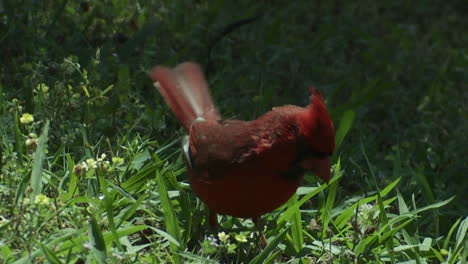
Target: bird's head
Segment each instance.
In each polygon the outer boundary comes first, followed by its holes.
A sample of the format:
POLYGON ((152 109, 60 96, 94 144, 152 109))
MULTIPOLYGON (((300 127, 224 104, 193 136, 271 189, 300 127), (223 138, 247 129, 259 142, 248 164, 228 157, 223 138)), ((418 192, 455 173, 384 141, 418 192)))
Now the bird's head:
POLYGON ((330 180, 331 176, 330 167, 330 158, 335 148, 335 135, 333 123, 326 109, 325 104, 321 95, 310 86, 311 95, 310 98, 310 102, 305 111, 298 115, 299 132, 302 139, 299 147, 301 152, 301 166, 305 169, 311 171, 326 182, 330 180))

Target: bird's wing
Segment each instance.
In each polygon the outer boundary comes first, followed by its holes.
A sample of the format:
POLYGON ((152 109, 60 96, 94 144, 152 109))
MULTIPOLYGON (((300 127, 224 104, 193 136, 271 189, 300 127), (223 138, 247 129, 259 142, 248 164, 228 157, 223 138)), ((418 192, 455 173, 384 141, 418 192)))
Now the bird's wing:
POLYGON ((280 170, 286 169, 295 158, 297 148, 296 143, 297 128, 291 118, 276 111, 271 111, 253 121, 241 121, 237 120, 219 121, 210 121, 195 123, 192 126, 190 133, 190 148, 191 162, 194 170, 205 171, 209 171, 209 177, 216 177, 224 171, 234 168, 240 168, 259 165, 268 165, 264 163, 272 162, 271 167, 280 170))

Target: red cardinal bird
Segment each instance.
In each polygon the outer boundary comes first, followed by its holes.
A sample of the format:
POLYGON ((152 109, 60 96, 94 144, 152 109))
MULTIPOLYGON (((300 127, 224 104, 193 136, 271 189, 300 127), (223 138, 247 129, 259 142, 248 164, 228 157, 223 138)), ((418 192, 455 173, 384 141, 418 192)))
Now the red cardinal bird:
POLYGON ((174 69, 158 66, 152 69, 150 75, 157 88, 177 118, 188 133, 183 147, 186 159, 190 185, 195 193, 210 209, 210 223, 215 226, 217 213, 244 218, 252 218, 257 225, 260 216, 275 209, 284 203, 295 193, 301 182, 304 172, 310 170, 328 183, 330 176, 330 158, 335 146, 334 127, 325 107, 322 97, 311 88, 310 104, 305 108, 292 105, 276 107, 253 121, 223 120, 212 101, 203 73, 197 64, 187 62, 179 65, 174 69))

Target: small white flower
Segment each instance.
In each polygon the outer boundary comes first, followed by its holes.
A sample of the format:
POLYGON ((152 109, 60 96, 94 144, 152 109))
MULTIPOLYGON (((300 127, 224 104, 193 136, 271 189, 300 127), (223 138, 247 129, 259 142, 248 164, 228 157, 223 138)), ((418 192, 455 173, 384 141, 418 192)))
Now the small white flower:
POLYGON ((104 161, 100 163, 100 169, 101 167, 104 171, 105 170, 109 169, 110 165, 109 161, 104 161))
POLYGON ((88 241, 84 243, 83 242, 83 247, 89 250, 93 248, 92 244, 88 241))
POLYGON ((49 87, 45 84, 44 83, 40 83, 39 85, 38 83, 37 89, 38 91, 42 91, 43 94, 44 92, 44 94, 48 92, 49 91, 49 87))
POLYGON ((225 243, 228 242, 230 235, 229 235, 224 232, 220 232, 219 234, 218 232, 218 237, 221 243, 225 243))
POLYGON ((207 237, 206 240, 208 240, 210 245, 213 246, 218 247, 219 245, 216 238, 211 235, 207 237))
POLYGON ((123 164, 124 163, 124 159, 120 157, 114 156, 116 157, 112 157, 112 163, 118 166, 119 165, 123 164))
POLYGON ((242 234, 236 234, 235 236, 235 240, 241 243, 244 243, 248 241, 246 236, 242 234))
POLYGON ((25 141, 27 147, 34 147, 38 145, 38 140, 37 138, 33 139, 29 138, 25 141))
POLYGON ((11 221, 10 220, 0 215, 0 226, 2 226, 7 224, 11 221))
POLYGON ((87 159, 86 162, 90 170, 91 169, 95 169, 97 168, 97 164, 96 160, 95 160, 91 158, 89 159, 87 159))
POLYGON ((24 198, 23 201, 23 205, 26 205, 30 203, 30 199, 28 198, 24 198))
POLYGON ((88 165, 84 160, 82 163, 81 161, 80 167, 86 171, 90 170, 89 169, 88 165))

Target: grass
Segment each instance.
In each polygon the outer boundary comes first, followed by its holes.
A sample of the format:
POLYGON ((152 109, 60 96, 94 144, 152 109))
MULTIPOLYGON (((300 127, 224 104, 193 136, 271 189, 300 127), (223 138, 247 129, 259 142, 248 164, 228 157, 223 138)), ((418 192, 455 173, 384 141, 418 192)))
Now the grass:
POLYGON ((396 263, 467 263, 468 206, 464 200, 468 189, 466 157, 468 126, 467 90, 468 64, 465 6, 463 1, 430 2, 386 1, 377 2, 301 1, 286 5, 279 1, 253 3, 248 1, 179 2, 175 1, 23 1, 21 6, 12 0, 0 3, 1 52, 0 94, 0 263, 9 263, 396 263), (219 231, 208 228, 206 207, 191 193, 178 146, 183 132, 147 77, 147 71, 155 64, 173 65, 186 60, 199 61, 205 69, 213 95, 224 118, 252 119, 280 104, 306 105, 309 84, 323 91, 336 128, 337 150, 334 157, 334 177, 329 185, 319 183, 313 175, 307 174, 296 195, 282 207, 262 217, 269 246, 262 249, 252 221, 221 216, 219 231))

